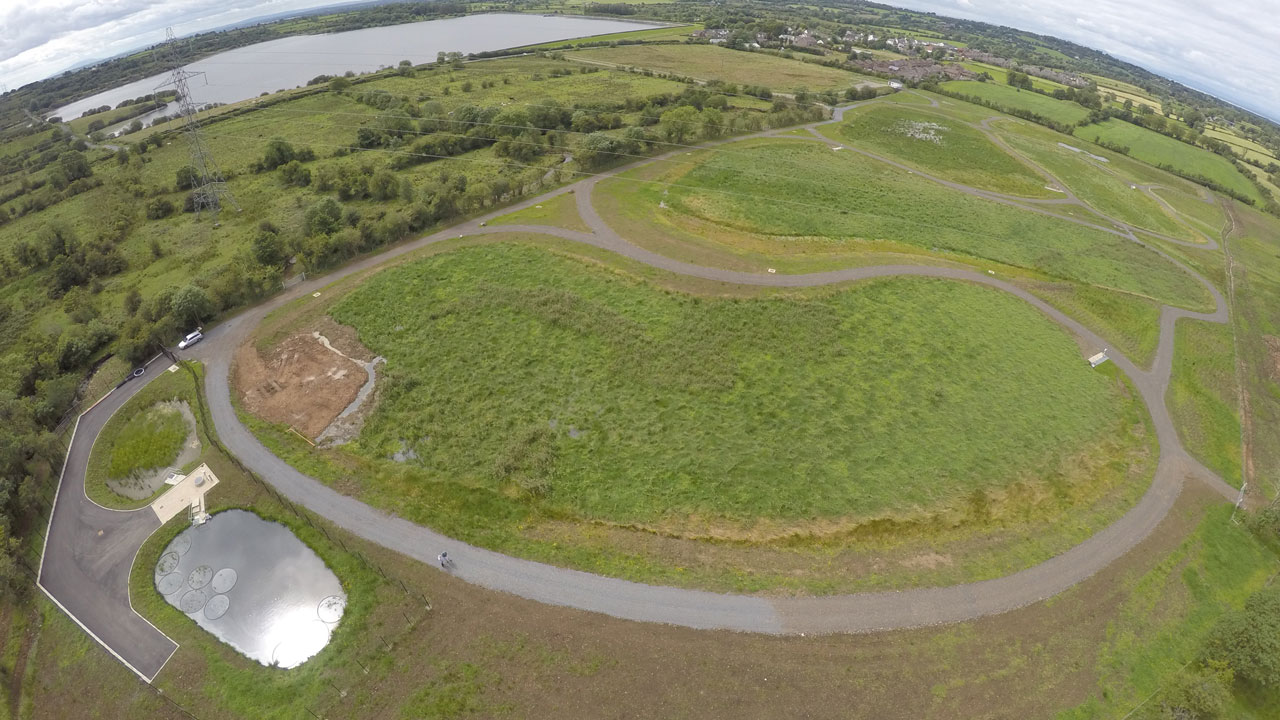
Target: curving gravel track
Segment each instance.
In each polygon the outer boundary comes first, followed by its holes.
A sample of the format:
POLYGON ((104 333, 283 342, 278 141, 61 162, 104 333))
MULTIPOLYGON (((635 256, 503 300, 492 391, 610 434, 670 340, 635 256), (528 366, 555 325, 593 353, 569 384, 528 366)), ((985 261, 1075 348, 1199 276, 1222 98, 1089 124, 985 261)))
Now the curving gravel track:
MULTIPOLYGON (((1167 514, 1187 477, 1199 478, 1233 502, 1239 492, 1190 457, 1182 447, 1164 401, 1171 373, 1175 322, 1185 317, 1223 324, 1229 318, 1225 299, 1208 281, 1167 254, 1159 253, 1199 280, 1212 296, 1215 310, 1206 314, 1165 305, 1161 312, 1159 342, 1151 370, 1143 370, 1115 350, 1108 353, 1139 391, 1149 410, 1161 449, 1153 482, 1139 502, 1117 522, 1076 547, 1041 564, 999 579, 946 587, 808 598, 764 598, 646 585, 518 559, 462 543, 341 494, 293 468, 266 449, 238 419, 232 406, 228 378, 233 352, 269 312, 330 283, 446 239, 468 235, 520 232, 545 234, 601 248, 665 271, 731 284, 789 287, 822 286, 890 276, 927 276, 981 284, 1016 295, 1094 347, 1108 346, 1103 338, 1025 290, 990 275, 964 269, 907 265, 872 266, 801 275, 747 273, 688 264, 638 247, 613 231, 591 204, 592 189, 602 180, 651 161, 644 160, 586 179, 395 248, 294 287, 206 332, 206 341, 186 354, 207 364, 206 389, 211 416, 225 447, 287 497, 356 535, 431 565, 442 549, 457 561, 451 573, 476 585, 540 601, 633 620, 766 633, 866 632, 947 623, 1008 611, 1052 596, 1096 573, 1144 539, 1167 514), (489 220, 572 191, 589 233, 536 225, 484 226, 489 220)), ((141 525, 120 541, 133 549, 105 552, 83 541, 97 514, 83 493, 83 467, 69 462, 61 482, 73 486, 56 501, 41 579, 44 589, 111 651, 137 671, 138 658, 161 647, 159 630, 134 623, 124 632, 108 636, 98 630, 137 616, 127 602, 128 565, 118 558, 135 553, 150 531, 141 525), (110 557, 124 572, 90 573, 110 557), (82 608, 114 597, 104 611, 92 614, 82 608), (80 605, 65 605, 69 593, 78 596, 80 605)), ((966 187, 855 148, 850 149, 954 189, 1035 212, 1047 213, 1025 199, 966 187)), ((84 454, 111 411, 124 402, 112 396, 109 408, 95 409, 93 433, 86 424, 72 441, 72 455, 84 454)), ((1124 222, 1110 227, 1055 214, 1056 218, 1099 229, 1141 243, 1124 222)), ((836 109, 830 122, 839 122, 845 110, 860 103, 836 109)), ((748 139, 740 137, 709 143, 707 147, 748 139)), ((684 153, 684 148, 659 157, 664 160, 684 153)), ((820 136, 800 139, 836 143, 820 136)), ((141 387, 145 379, 128 388, 130 394, 141 387)), ((1073 195, 1062 201, 1083 205, 1073 195)), ((1164 237, 1174 243, 1207 247, 1164 237)), ((155 675, 138 672, 149 682, 155 675)))

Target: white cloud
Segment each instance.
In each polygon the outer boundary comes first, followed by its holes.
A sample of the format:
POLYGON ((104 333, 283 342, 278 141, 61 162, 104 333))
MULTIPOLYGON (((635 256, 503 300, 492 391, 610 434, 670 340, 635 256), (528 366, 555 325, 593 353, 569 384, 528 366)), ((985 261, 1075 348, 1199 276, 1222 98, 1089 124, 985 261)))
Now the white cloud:
POLYGON ((1228 4, 1198 0, 1075 0, 1069 4, 1048 0, 1026 3, 1015 0, 986 0, 961 8, 949 0, 890 0, 894 5, 1018 28, 1066 39, 1104 52, 1280 121, 1280 61, 1275 49, 1280 47, 1280 23, 1272 22, 1277 9, 1276 0, 1234 0, 1228 4))

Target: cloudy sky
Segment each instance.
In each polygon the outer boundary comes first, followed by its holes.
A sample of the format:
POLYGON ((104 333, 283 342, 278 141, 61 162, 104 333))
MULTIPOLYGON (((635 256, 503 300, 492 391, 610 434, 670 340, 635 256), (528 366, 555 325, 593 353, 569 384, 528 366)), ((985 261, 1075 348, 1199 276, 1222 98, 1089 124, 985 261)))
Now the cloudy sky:
MULTIPOLYGON (((1226 2, 1198 0, 893 0, 892 4, 954 16, 1000 24, 1065 38, 1106 52, 1280 121, 1280 22, 1275 21, 1280 0, 1233 0, 1226 2)), ((164 27, 173 26, 180 36, 269 14, 332 4, 337 0, 49 0, 0 0, 0 82, 11 89, 52 75, 84 61, 109 57, 164 40, 164 27)))

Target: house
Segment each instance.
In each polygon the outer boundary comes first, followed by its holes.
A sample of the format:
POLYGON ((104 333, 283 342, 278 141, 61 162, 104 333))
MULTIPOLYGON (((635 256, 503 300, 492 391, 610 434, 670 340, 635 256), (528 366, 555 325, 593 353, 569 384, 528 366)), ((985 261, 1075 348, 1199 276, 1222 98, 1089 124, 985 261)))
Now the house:
POLYGON ((792 44, 797 47, 804 48, 811 48, 816 46, 822 42, 818 40, 806 31, 795 38, 792 44))

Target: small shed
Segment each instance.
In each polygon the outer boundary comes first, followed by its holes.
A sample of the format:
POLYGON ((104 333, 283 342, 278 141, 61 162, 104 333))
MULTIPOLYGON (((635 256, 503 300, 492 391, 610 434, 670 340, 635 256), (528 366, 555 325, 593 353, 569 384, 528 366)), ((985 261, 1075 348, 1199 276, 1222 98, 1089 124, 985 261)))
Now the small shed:
POLYGON ((900 81, 894 80, 890 80, 888 83, 888 87, 895 91, 903 89, 903 85, 900 81))
POLYGON ((1109 359, 1106 353, 1105 347, 1104 350, 1092 356, 1088 360, 1091 368, 1095 368, 1109 359))

